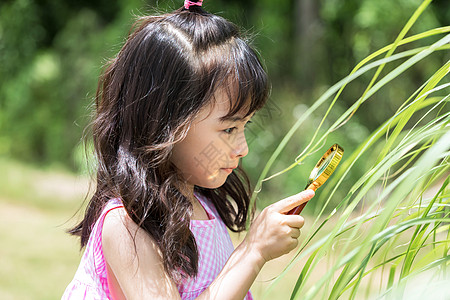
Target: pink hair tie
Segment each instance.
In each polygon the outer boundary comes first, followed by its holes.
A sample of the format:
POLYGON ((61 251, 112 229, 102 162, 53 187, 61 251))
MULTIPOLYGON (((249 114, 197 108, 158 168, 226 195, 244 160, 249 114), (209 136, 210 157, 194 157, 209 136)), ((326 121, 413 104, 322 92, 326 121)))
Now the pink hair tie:
POLYGON ((202 4, 203 0, 197 1, 197 2, 185 0, 184 5, 185 9, 187 9, 188 10, 190 6, 202 6, 202 4))

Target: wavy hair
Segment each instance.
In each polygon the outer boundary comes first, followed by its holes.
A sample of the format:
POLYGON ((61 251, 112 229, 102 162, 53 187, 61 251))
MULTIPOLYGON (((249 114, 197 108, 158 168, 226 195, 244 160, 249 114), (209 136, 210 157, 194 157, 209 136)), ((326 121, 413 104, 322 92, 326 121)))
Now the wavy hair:
MULTIPOLYGON (((241 36, 237 27, 223 18, 209 13, 197 6, 191 6, 189 10, 182 8, 165 15, 140 17, 134 25, 124 45, 115 58, 109 62, 100 77, 96 97, 96 114, 92 124, 93 139, 98 167, 96 177, 96 189, 85 211, 84 219, 68 232, 81 237, 81 248, 86 245, 93 226, 105 204, 112 198, 121 198, 127 213, 135 223, 151 235, 161 250, 166 271, 175 281, 181 276, 195 276, 198 271, 198 253, 194 237, 188 226, 193 209, 191 202, 176 188, 181 176, 169 159, 173 146, 184 138, 190 125, 200 109, 212 101, 215 92, 219 87, 228 91, 230 106, 228 117, 245 110, 248 115, 263 107, 268 95, 268 85, 266 73, 256 53, 241 36)), ((242 231, 245 227, 249 205, 250 187, 248 178, 239 167, 227 179, 221 187, 214 189, 195 187, 195 192, 208 198, 215 206, 225 224, 231 231, 242 231)))

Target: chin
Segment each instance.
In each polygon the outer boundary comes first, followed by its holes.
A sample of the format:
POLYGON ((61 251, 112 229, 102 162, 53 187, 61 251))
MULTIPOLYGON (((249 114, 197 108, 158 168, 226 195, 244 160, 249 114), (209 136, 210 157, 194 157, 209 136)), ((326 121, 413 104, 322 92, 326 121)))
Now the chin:
POLYGON ((204 188, 213 189, 221 187, 226 181, 227 180, 227 176, 213 176, 215 177, 210 177, 199 185, 200 186, 204 188))
POLYGON ((216 181, 212 181, 207 183, 203 185, 201 185, 202 187, 210 189, 213 189, 221 187, 225 182, 227 180, 214 180, 216 181))

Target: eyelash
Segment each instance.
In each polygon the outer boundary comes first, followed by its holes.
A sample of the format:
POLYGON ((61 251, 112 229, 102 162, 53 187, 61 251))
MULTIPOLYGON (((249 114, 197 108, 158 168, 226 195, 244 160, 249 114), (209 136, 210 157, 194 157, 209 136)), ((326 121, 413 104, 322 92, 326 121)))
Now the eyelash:
MULTIPOLYGON (((223 131, 228 134, 232 134, 237 128, 238 127, 230 127, 232 128, 228 128, 224 130, 223 131)), ((244 128, 246 128, 248 124, 251 124, 252 122, 253 121, 249 121, 245 124, 244 128)))
POLYGON ((230 134, 236 129, 238 128, 234 127, 231 127, 233 128, 228 128, 224 130, 223 131, 228 134, 230 134))

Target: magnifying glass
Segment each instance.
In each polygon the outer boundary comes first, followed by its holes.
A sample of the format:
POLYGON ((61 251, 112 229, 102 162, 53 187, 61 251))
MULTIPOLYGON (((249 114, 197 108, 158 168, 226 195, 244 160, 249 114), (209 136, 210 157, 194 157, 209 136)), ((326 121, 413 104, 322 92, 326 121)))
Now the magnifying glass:
MULTIPOLYGON (((330 147, 318 162, 310 174, 308 182, 305 189, 310 189, 316 191, 321 185, 327 181, 327 180, 335 170, 337 166, 342 158, 344 151, 344 149, 337 144, 330 147)), ((287 214, 299 214, 303 209, 306 206, 307 202, 306 202, 301 205, 296 207, 288 212, 287 214)))

